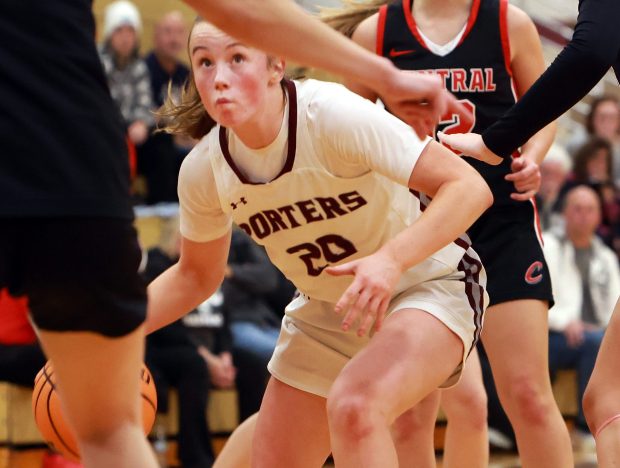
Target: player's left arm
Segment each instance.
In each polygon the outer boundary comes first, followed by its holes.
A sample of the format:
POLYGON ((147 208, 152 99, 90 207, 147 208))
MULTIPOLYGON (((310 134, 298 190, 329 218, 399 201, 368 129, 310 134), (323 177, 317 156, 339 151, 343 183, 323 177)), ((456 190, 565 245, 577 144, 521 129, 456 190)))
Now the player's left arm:
MULTIPOLYGON (((512 5, 508 5, 507 17, 511 67, 518 97, 523 96, 545 70, 545 66, 540 38, 533 22, 523 11, 512 5)), ((556 131, 556 125, 553 121, 530 138, 522 147, 522 157, 514 160, 512 164, 512 173, 505 177, 514 183, 517 193, 512 194, 513 199, 524 201, 529 199, 537 192, 540 185, 540 172, 538 166, 544 158, 554 140, 556 131)))
POLYGON ((341 297, 335 307, 336 312, 344 314, 342 329, 346 331, 359 319, 361 323, 357 332, 360 337, 374 326, 375 331, 380 329, 395 286, 402 273, 458 238, 493 203, 493 196, 488 186, 476 170, 445 147, 434 141, 429 141, 415 165, 408 182, 408 187, 434 197, 420 218, 387 242, 374 253, 365 257, 326 269, 327 273, 334 275, 354 275, 354 280, 341 297))

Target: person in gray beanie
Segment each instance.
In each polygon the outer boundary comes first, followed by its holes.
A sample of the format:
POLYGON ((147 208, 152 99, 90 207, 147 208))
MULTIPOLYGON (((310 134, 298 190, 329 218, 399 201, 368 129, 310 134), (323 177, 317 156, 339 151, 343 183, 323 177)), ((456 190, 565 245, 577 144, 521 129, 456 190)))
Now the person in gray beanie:
POLYGON ((151 95, 150 80, 148 69, 144 61, 139 55, 139 37, 142 27, 140 13, 134 4, 126 0, 120 0, 110 4, 105 11, 103 33, 104 39, 100 51, 101 58, 112 96, 119 109, 126 124, 128 137, 134 145, 139 146, 147 139, 150 127, 155 123, 152 111, 154 107, 151 95))

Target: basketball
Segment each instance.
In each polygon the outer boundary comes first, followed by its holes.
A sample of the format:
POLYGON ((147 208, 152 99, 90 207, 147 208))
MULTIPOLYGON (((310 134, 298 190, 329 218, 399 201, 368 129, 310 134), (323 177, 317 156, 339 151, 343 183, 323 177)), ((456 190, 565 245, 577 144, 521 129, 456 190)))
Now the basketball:
MULTIPOLYGON (((52 365, 49 360, 36 376, 34 389, 32 397, 32 404, 35 421, 43 437, 50 447, 72 461, 79 462, 80 458, 77 442, 62 413, 60 400, 56 391, 56 381, 52 365)), ((157 404, 156 391, 153 378, 147 367, 143 364, 140 374, 143 421, 143 428, 146 435, 150 432, 155 420, 157 404)))

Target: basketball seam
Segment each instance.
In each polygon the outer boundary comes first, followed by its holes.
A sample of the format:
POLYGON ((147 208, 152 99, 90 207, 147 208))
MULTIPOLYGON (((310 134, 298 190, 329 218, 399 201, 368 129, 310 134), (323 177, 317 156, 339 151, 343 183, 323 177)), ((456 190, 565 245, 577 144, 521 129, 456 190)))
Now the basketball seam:
MULTIPOLYGON (((50 424, 52 429, 59 441, 66 449, 69 452, 77 458, 80 459, 80 455, 73 450, 65 441, 57 429, 55 424, 51 416, 50 407, 51 396, 55 393, 50 391, 47 398, 47 413, 50 424)), ((49 379, 48 381, 55 391, 55 385, 49 379)), ((47 376, 47 373, 44 374, 47 376)))

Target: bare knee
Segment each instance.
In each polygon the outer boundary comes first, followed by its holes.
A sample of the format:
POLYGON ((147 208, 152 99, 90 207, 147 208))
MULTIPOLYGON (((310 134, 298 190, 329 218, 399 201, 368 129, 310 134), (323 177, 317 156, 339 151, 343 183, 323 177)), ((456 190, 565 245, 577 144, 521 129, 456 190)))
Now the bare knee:
POLYGON ((504 398, 506 410, 511 418, 519 420, 531 425, 544 425, 547 420, 548 416, 553 410, 555 403, 550 388, 547 391, 541 384, 530 378, 526 377, 519 377, 512 380, 507 387, 507 392, 504 398))
POLYGON ((396 419, 392 425, 392 437, 395 442, 407 441, 415 439, 421 438, 421 434, 425 434, 433 431, 437 414, 436 411, 433 413, 426 411, 422 411, 417 406, 404 413, 396 419))
POLYGON ((474 388, 464 391, 457 391, 442 399, 442 407, 446 415, 449 424, 453 424, 470 430, 481 431, 487 427, 488 414, 487 403, 487 396, 483 387, 474 389, 474 388))
POLYGON ((387 421, 384 414, 378 409, 379 398, 376 397, 371 387, 361 390, 353 390, 349 386, 336 383, 329 395, 327 401, 327 409, 329 426, 331 431, 338 435, 358 441, 365 438, 380 424, 387 425, 387 421))
POLYGON ((107 413, 103 410, 88 418, 83 418, 74 425, 79 440, 90 445, 105 446, 117 438, 132 431, 138 431, 142 432, 142 424, 138 413, 131 411, 111 411, 107 413))
POLYGON ((596 384, 591 381, 586 388, 582 402, 584 414, 590 430, 594 433, 610 418, 620 414, 620 390, 608 387, 604 388, 596 384))

